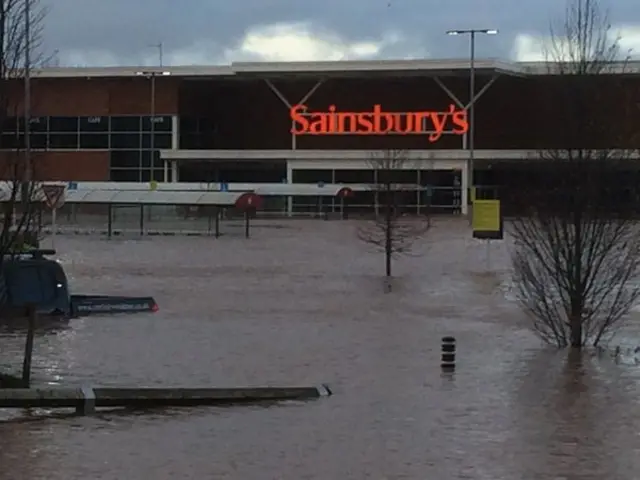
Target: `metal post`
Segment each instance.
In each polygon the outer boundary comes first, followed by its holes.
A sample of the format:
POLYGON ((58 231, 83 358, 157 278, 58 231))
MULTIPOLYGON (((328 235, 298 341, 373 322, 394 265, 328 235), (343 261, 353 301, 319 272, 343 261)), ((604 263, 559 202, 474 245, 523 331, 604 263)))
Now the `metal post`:
POLYGON ((420 216, 421 210, 421 197, 423 193, 423 191, 421 183, 421 171, 419 167, 416 172, 417 174, 416 179, 418 188, 416 192, 416 201, 417 199, 416 214, 420 216))
MULTIPOLYGON (((150 78, 151 88, 151 94, 150 111, 151 115, 150 122, 150 142, 149 146, 150 150, 150 182, 155 182, 155 150, 154 152, 155 144, 155 113, 156 107, 155 103, 156 99, 156 76, 155 72, 151 72, 150 78)), ((147 212, 149 222, 152 220, 153 211, 153 207, 149 205, 147 212)))
POLYGON ((53 208, 51 212, 52 218, 52 230, 51 234, 52 246, 55 250, 55 242, 57 226, 57 208, 53 208))
MULTIPOLYGON (((452 35, 470 34, 470 62, 469 103, 467 106, 467 111, 469 123, 469 128, 467 134, 468 163, 467 167, 469 187, 469 192, 473 194, 471 198, 471 204, 475 197, 474 153, 474 134, 475 120, 474 116, 475 102, 484 92, 493 81, 495 77, 480 91, 476 98, 475 89, 475 38, 477 33, 491 35, 499 34, 497 29, 466 29, 462 30, 450 30, 445 33, 452 35)), ((462 208, 466 211, 466 201, 462 208)))
MULTIPOLYGON (((335 169, 331 169, 331 184, 334 185, 335 185, 336 182, 335 169)), ((332 197, 331 212, 333 215, 335 212, 336 208, 335 197, 332 197)))
POLYGON ((471 31, 470 36, 470 97, 469 95, 470 101, 468 113, 469 117, 469 133, 468 137, 469 163, 469 184, 473 193, 472 200, 475 200, 475 187, 474 164, 474 126, 475 96, 475 31, 471 31))
POLYGON ((139 225, 140 235, 144 237, 144 204, 140 204, 139 221, 139 225))
POLYGON ((156 45, 159 50, 159 66, 162 67, 163 67, 163 42, 160 42, 156 45))
POLYGON ((113 238, 112 237, 113 231, 113 208, 111 203, 109 203, 108 206, 108 227, 107 234, 109 239, 113 238))
MULTIPOLYGON (((24 114, 25 154, 25 169, 21 184, 22 188, 21 197, 23 204, 23 215, 26 215, 28 211, 28 205, 30 201, 30 182, 32 178, 31 151, 31 131, 30 127, 31 113, 31 70, 30 66, 31 58, 31 21, 30 17, 31 11, 31 7, 30 0, 25 0, 25 8, 24 29, 25 33, 24 76, 24 114)), ((27 229, 30 228, 27 221, 27 229)))
POLYGON ((152 72, 150 77, 151 85, 151 109, 150 144, 151 157, 150 170, 150 182, 155 180, 154 176, 155 158, 154 150, 155 144, 154 140, 155 130, 155 121, 156 99, 155 101, 156 93, 156 85, 155 80, 156 76, 154 72, 152 72))
POLYGON ((37 313, 34 305, 29 305, 27 308, 27 313, 28 327, 23 361, 22 380, 23 388, 30 388, 31 370, 33 352, 34 336, 37 318, 37 313))
POLYGON ((491 239, 487 239, 486 242, 486 270, 489 271, 491 270, 491 239))

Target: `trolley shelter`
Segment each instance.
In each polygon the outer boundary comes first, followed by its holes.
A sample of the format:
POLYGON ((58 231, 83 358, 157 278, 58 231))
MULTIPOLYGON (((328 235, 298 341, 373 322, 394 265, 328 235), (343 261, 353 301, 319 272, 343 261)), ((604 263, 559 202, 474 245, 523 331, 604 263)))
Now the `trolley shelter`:
POLYGON ((220 237, 220 224, 221 214, 224 209, 234 208, 244 213, 245 225, 245 235, 248 239, 250 232, 250 217, 261 206, 262 200, 260 196, 252 192, 161 191, 157 190, 148 191, 122 190, 100 190, 79 189, 75 190, 67 190, 65 203, 72 204, 102 204, 108 206, 107 225, 107 237, 112 237, 114 232, 113 225, 113 209, 122 206, 139 206, 139 223, 140 235, 144 235, 145 223, 145 207, 154 205, 195 207, 208 207, 210 221, 214 223, 216 237, 220 237))
MULTIPOLYGON (((77 182, 67 189, 67 203, 73 204, 76 198, 84 198, 85 192, 92 191, 91 198, 99 198, 100 202, 105 198, 113 198, 112 194, 120 192, 124 195, 117 198, 136 200, 142 193, 157 192, 164 195, 155 195, 164 199, 166 193, 173 197, 177 195, 186 202, 176 205, 205 206, 201 203, 191 205, 187 202, 199 199, 201 194, 207 194, 206 198, 211 199, 211 193, 221 199, 226 195, 231 199, 242 193, 253 193, 261 198, 259 208, 264 213, 286 214, 288 210, 287 205, 297 200, 314 205, 316 214, 327 215, 329 204, 336 206, 330 210, 344 214, 355 191, 365 191, 371 189, 371 185, 353 185, 316 183, 312 184, 262 183, 152 183, 143 184, 132 182, 77 182)), ((222 209, 235 207, 227 204, 219 206, 222 209)), ((91 203, 83 200, 76 203, 91 203)), ((170 204, 159 202, 163 205, 170 204)))
POLYGON ((292 211, 291 204, 297 199, 304 198, 316 203, 317 215, 326 217, 329 213, 327 200, 339 204, 339 213, 342 218, 346 218, 346 212, 349 199, 353 197, 354 193, 353 189, 342 184, 289 184, 284 183, 280 184, 256 184, 253 189, 254 192, 262 197, 269 197, 286 198, 288 205, 286 211, 292 211))

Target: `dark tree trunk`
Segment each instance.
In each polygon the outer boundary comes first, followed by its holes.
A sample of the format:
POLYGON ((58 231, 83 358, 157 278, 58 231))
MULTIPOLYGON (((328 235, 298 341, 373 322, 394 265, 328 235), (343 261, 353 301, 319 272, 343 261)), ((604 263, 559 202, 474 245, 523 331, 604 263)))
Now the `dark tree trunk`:
POLYGON ((582 323, 582 317, 580 313, 573 313, 570 322, 570 343, 572 348, 581 349, 583 344, 582 339, 583 334, 582 323))
POLYGON ((386 265, 385 267, 386 277, 392 277, 392 270, 391 266, 392 262, 393 246, 393 223, 392 214, 393 216, 392 208, 393 208, 391 196, 391 183, 386 183, 386 197, 387 195, 385 214, 385 259, 386 265))

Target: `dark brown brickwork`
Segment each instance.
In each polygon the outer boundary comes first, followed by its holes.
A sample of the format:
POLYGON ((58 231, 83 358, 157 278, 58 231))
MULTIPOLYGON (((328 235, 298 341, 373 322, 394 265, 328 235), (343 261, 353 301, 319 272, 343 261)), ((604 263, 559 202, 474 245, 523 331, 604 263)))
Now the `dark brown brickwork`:
MULTIPOLYGON (((156 77, 156 114, 207 117, 215 124, 211 146, 220 149, 291 149, 289 110, 261 79, 215 79, 194 81, 175 77, 156 77)), ((559 106, 568 89, 559 85, 560 78, 538 76, 527 78, 501 76, 477 103, 475 145, 477 149, 526 149, 563 147, 566 140, 566 125, 573 119, 559 106)), ((142 77, 128 78, 33 79, 33 116, 67 116, 144 115, 150 112, 150 80, 142 77)), ((339 110, 368 111, 378 102, 387 111, 446 110, 452 101, 431 78, 389 76, 385 78, 373 76, 359 79, 344 78, 327 80, 306 103, 310 110, 324 110, 335 104, 339 110)), ((640 77, 598 77, 590 113, 616 133, 616 138, 595 137, 584 140, 594 147, 640 147, 638 124, 640 120, 640 77)), ((398 148, 421 149, 460 149, 462 137, 450 135, 433 144, 420 135, 403 136, 355 136, 297 137, 297 149, 375 149, 398 148)), ((51 179, 80 180, 108 180, 108 152, 48 152, 37 154, 43 158, 42 174, 51 179)), ((297 103, 314 84, 314 80, 296 79, 287 81, 273 80, 276 86, 291 103, 297 103)), ((442 78, 446 85, 463 101, 467 98, 468 78, 442 78)), ((22 98, 21 85, 16 85, 14 98, 19 112, 22 98)), ((478 89, 487 81, 489 77, 479 77, 478 89)))
MULTIPOLYGON (((149 115, 151 107, 151 97, 150 80, 142 77, 129 78, 86 78, 34 79, 32 85, 32 116, 98 116, 121 115, 149 115)), ((105 181, 109 180, 109 153, 102 151, 72 151, 68 152, 38 152, 33 154, 38 160, 37 174, 42 180, 105 181)), ((156 103, 155 110, 157 115, 175 115, 178 110, 178 79, 156 77, 156 103)), ((23 91, 21 83, 14 86, 9 115, 22 115, 23 91)))
MULTIPOLYGON (((143 77, 131 78, 82 78, 34 79, 32 86, 32 116, 97 116, 138 114, 136 115, 148 115, 151 108, 151 95, 150 80, 143 77)), ((178 79, 156 77, 156 114, 161 115, 174 115, 178 110, 178 79)), ((22 86, 18 85, 14 90, 13 107, 21 114, 23 94, 22 86)))
MULTIPOLYGON (((47 181, 104 181, 109 179, 109 153, 105 151, 59 152, 37 152, 33 152, 34 174, 36 179, 47 181)), ((24 152, 0 152, 0 179, 10 179, 15 178, 12 167, 24 152)))
POLYGON ((38 177, 44 180, 57 181, 104 181, 109 179, 109 153, 105 151, 83 151, 81 152, 55 152, 37 153, 35 157, 36 161, 36 172, 38 177))
MULTIPOLYGON (((563 78, 538 76, 527 78, 501 76, 476 103, 475 148, 480 149, 515 149, 562 148, 566 139, 565 125, 573 119, 561 105, 568 89, 557 85, 563 78)), ((180 99, 181 116, 208 116, 216 122, 216 149, 291 149, 290 122, 287 108, 261 79, 252 80, 217 82, 186 82, 181 86, 180 99)), ((451 101, 432 78, 380 78, 327 80, 306 103, 310 110, 326 111, 329 105, 336 105, 339 110, 370 111, 374 103, 380 103, 386 111, 410 111, 446 109, 451 101)), ((635 135, 640 117, 640 77, 601 76, 591 90, 594 104, 591 112, 610 129, 619 133, 615 141, 602 138, 586 138, 587 146, 600 147, 613 146, 640 147, 640 139, 635 135)), ((420 149, 461 149, 461 137, 447 136, 435 143, 429 143, 423 136, 353 136, 297 137, 297 149, 376 149, 397 148, 420 149)), ((313 85, 313 80, 273 81, 277 87, 291 103, 297 103, 313 85)), ((462 101, 468 98, 468 78, 442 80, 462 101)), ((478 79, 478 90, 487 81, 487 77, 478 79)))

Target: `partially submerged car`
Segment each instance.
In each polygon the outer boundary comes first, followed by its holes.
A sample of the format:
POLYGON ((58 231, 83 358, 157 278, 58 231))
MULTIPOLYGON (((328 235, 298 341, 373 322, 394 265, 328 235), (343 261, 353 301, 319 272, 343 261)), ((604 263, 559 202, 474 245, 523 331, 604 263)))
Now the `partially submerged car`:
POLYGON ((34 249, 27 252, 5 256, 0 265, 0 318, 8 318, 23 317, 29 307, 33 307, 39 315, 44 316, 68 318, 98 314, 153 312, 159 310, 153 297, 133 297, 98 295, 71 295, 67 277, 61 264, 55 260, 45 257, 49 255, 55 255, 55 250, 44 250, 34 249))

